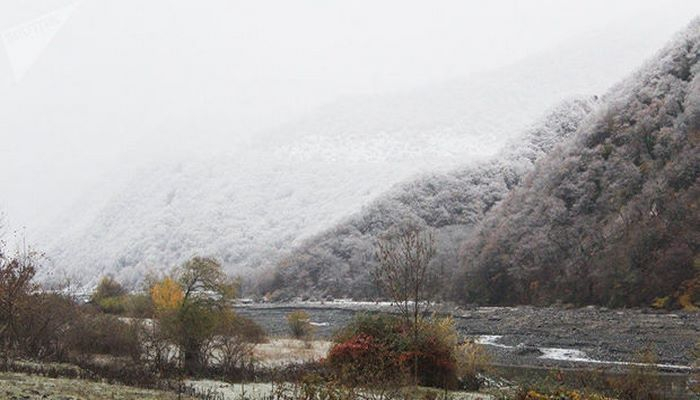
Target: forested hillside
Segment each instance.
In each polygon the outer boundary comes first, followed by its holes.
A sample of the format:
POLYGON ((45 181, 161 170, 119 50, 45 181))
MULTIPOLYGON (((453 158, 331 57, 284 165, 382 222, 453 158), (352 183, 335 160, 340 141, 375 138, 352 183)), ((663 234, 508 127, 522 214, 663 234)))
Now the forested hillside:
POLYGON ((696 19, 686 31, 634 76, 611 90, 604 100, 605 107, 584 124, 572 141, 540 162, 533 173, 484 220, 477 235, 463 246, 461 256, 463 272, 456 289, 463 300, 497 304, 529 303, 544 304, 559 301, 581 304, 596 303, 616 306, 633 305, 681 306, 691 308, 700 300, 700 215, 698 211, 700 162, 700 22, 696 19))
MULTIPOLYGON (((660 26, 608 30, 564 42, 561 46, 497 69, 399 92, 361 95, 340 99, 269 131, 256 133, 249 140, 205 151, 154 158, 137 168, 125 161, 124 172, 105 179, 99 186, 79 195, 77 204, 57 214, 59 218, 46 220, 46 226, 32 242, 45 251, 50 262, 39 273, 42 282, 64 277, 89 290, 107 273, 134 288, 149 271, 166 271, 197 254, 218 258, 228 273, 247 277, 278 263, 281 257, 310 238, 329 229, 385 193, 393 185, 429 171, 444 172, 496 154, 510 138, 522 132, 547 110, 565 99, 584 94, 601 92, 630 71, 653 49, 660 26)), ((447 183, 459 181, 458 175, 437 175, 447 183)), ((450 254, 452 266, 457 264, 455 249, 440 254, 450 254)), ((161 144, 166 148, 173 144, 167 141, 161 144)))
POLYGON ((438 257, 433 261, 436 266, 443 267, 442 276, 448 278, 455 270, 458 245, 468 234, 472 226, 476 223, 513 188, 517 186, 525 174, 532 170, 534 163, 553 148, 559 141, 575 132, 581 121, 593 110, 595 99, 580 99, 563 103, 502 151, 492 161, 476 163, 448 173, 427 175, 399 186, 341 224, 308 240, 284 259, 279 268, 271 272, 261 284, 261 290, 282 298, 303 294, 329 296, 367 297, 375 291, 368 275, 374 264, 374 246, 378 236, 394 224, 408 221, 437 229, 438 257))
POLYGON ((409 221, 435 229, 439 256, 432 262, 442 278, 441 297, 482 304, 550 304, 556 302, 620 306, 647 305, 694 308, 700 294, 700 216, 698 212, 700 160, 700 81, 699 72, 700 23, 698 19, 631 77, 610 89, 593 111, 589 100, 564 104, 490 162, 468 166, 450 173, 426 176, 400 186, 343 223, 311 239, 291 253, 261 285, 261 291, 282 299, 298 295, 370 297, 376 294, 369 275, 376 261, 372 253, 378 236, 395 223, 409 221))

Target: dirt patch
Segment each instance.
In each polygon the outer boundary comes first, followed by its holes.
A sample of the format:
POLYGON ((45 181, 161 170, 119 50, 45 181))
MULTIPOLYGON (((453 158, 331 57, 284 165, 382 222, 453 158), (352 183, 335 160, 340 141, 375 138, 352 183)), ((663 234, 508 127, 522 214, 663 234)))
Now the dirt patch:
POLYGON ((317 361, 326 356, 327 353, 331 346, 331 341, 319 340, 305 341, 293 339, 272 339, 267 343, 258 344, 254 349, 254 355, 257 361, 266 366, 281 366, 291 364, 299 364, 308 362, 317 361))

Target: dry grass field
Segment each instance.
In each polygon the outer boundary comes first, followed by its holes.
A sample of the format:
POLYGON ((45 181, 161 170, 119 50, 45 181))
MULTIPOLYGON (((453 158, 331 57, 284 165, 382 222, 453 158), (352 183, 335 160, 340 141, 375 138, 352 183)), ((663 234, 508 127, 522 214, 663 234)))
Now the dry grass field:
POLYGON ((254 351, 254 355, 256 360, 263 365, 268 366, 280 366, 289 364, 302 363, 321 360, 320 359, 325 357, 332 344, 330 341, 318 340, 304 341, 295 339, 279 338, 271 338, 268 343, 264 343, 256 345, 254 351))
MULTIPOLYGON (((38 399, 61 400, 153 400, 157 399, 170 400, 179 399, 175 393, 142 389, 126 386, 101 383, 78 379, 49 378, 17 373, 0 373, 0 398, 10 400, 33 400, 38 399)), ((193 398, 181 395, 181 399, 193 400, 193 398)))

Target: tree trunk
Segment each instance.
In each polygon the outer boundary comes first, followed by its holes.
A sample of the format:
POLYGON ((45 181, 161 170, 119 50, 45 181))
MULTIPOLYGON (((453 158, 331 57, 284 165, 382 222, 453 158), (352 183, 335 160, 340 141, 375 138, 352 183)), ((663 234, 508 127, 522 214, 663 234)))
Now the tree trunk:
POLYGON ((199 346, 191 343, 184 347, 183 369, 189 374, 194 374, 200 371, 201 365, 199 346))

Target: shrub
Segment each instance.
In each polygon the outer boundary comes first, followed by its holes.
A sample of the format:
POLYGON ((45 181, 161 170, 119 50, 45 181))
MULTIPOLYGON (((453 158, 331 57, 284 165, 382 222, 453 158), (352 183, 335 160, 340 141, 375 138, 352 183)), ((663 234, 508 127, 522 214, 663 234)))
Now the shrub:
POLYGON ((139 337, 139 327, 136 321, 126 322, 114 316, 96 313, 85 313, 79 317, 71 328, 69 335, 70 350, 77 356, 102 355, 109 355, 119 357, 131 357, 134 361, 140 358, 142 349, 139 337))
POLYGON ((126 296, 125 306, 126 310, 126 315, 136 318, 152 318, 155 312, 153 302, 152 304, 151 298, 146 294, 140 293, 138 294, 133 294, 126 296))
POLYGON ((393 382, 399 380, 402 376, 398 358, 394 352, 385 344, 375 337, 361 333, 334 345, 329 352, 326 362, 337 379, 342 383, 353 386, 393 382))
POLYGON ((245 341, 252 343, 263 343, 267 342, 267 334, 261 326, 251 319, 239 315, 235 315, 235 324, 234 324, 236 335, 245 341))
POLYGON ((313 332, 313 328, 311 324, 309 314, 301 310, 291 312, 287 316, 287 322, 291 333, 294 338, 301 339, 308 339, 313 332))
POLYGON ((122 296, 127 294, 127 290, 118 282, 110 276, 103 277, 98 285, 93 292, 90 299, 93 303, 97 304, 101 301, 108 298, 113 298, 122 296))
POLYGON ((101 311, 108 314, 123 315, 140 318, 148 318, 153 316, 154 310, 153 302, 148 294, 139 293, 135 294, 129 294, 123 286, 112 278, 108 276, 102 279, 91 295, 90 302, 94 305, 101 311))
POLYGON ((455 356, 457 365, 457 375, 461 381, 461 388, 469 390, 478 390, 483 384, 480 374, 488 371, 491 359, 484 346, 471 341, 462 344, 457 347, 455 356))
POLYGON ((34 281, 37 266, 42 258, 41 254, 30 249, 19 251, 10 257, 5 254, 0 240, 0 361, 6 362, 13 357, 26 357, 38 359, 61 359, 64 355, 67 343, 65 335, 78 312, 78 308, 73 300, 67 296, 61 294, 42 291, 34 281))
POLYGON ((390 314, 376 313, 377 314, 361 313, 356 315, 350 323, 336 332, 333 341, 336 343, 342 342, 360 334, 365 334, 377 338, 381 338, 383 342, 388 344, 394 348, 392 341, 404 341, 401 337, 404 330, 402 320, 390 314))
POLYGON ((574 390, 561 390, 550 393, 543 393, 537 390, 531 389, 524 389, 517 393, 514 399, 517 400, 613 400, 612 398, 596 393, 587 393, 574 390))
POLYGON ((621 400, 652 400, 661 398, 659 394, 663 389, 656 369, 653 365, 658 362, 656 354, 650 347, 641 351, 637 356, 637 361, 639 364, 632 367, 628 374, 624 376, 610 379, 609 383, 611 388, 615 394, 615 397, 621 400))
POLYGON ((347 382, 373 382, 372 378, 397 382, 414 374, 418 384, 437 387, 456 388, 466 381, 471 389, 479 388, 477 374, 485 369, 488 358, 482 347, 472 343, 458 347, 458 337, 451 318, 439 318, 420 321, 417 339, 412 328, 406 326, 405 321, 394 316, 383 314, 359 314, 352 322, 337 333, 334 338, 335 345, 330 349, 326 362, 334 372, 347 382))
POLYGON ((79 309, 72 299, 64 295, 49 293, 33 293, 27 297, 26 302, 19 311, 16 331, 18 347, 18 355, 38 359, 60 359, 64 357, 69 342, 66 338, 66 333, 71 329, 72 323, 78 318, 79 309))
POLYGON ((128 294, 119 296, 102 298, 94 304, 100 311, 108 314, 121 315, 137 318, 151 318, 154 314, 154 306, 149 296, 144 294, 128 294))
POLYGON ((334 340, 335 344, 330 350, 325 361, 338 380, 347 384, 374 384, 378 382, 398 382, 406 376, 406 371, 402 370, 399 358, 399 353, 407 349, 402 319, 386 314, 362 314, 356 315, 350 323, 335 334, 334 340))
POLYGON ((21 336, 19 331, 22 326, 19 320, 25 310, 32 304, 31 293, 37 290, 37 286, 33 281, 36 271, 35 265, 30 258, 17 256, 12 258, 6 258, 0 246, 0 355, 6 357, 21 350, 20 342, 21 336))
POLYGON ((142 353, 146 362, 151 365, 152 369, 157 372, 163 374, 170 371, 174 371, 177 367, 177 352, 173 350, 173 344, 167 339, 169 339, 160 327, 155 321, 143 322, 139 327, 140 329, 139 335, 142 339, 142 353))
POLYGON ((125 296, 119 296, 115 297, 106 297, 96 301, 95 304, 99 310, 105 313, 110 314, 121 315, 125 314, 127 308, 125 298, 125 296))
MULTIPOLYGON (((357 389, 353 387, 344 385, 335 381, 329 381, 319 374, 313 373, 307 373, 294 382, 275 385, 270 398, 284 400, 300 399, 347 400, 365 398, 357 393, 357 389)), ((378 397, 378 399, 388 399, 392 397, 378 397)))
POLYGON ((602 156, 604 160, 608 160, 609 156, 612 154, 613 150, 614 149, 612 144, 607 143, 605 144, 604 144, 601 150, 601 156, 602 156))
POLYGON ((418 382, 426 386, 450 388, 457 388, 459 380, 456 355, 458 339, 452 318, 438 318, 431 320, 422 320, 418 328, 418 339, 413 343, 408 338, 408 351, 403 352, 400 357, 406 370, 410 370, 417 358, 417 370, 418 382))
POLYGON ((671 302, 671 300, 670 296, 664 296, 662 297, 658 297, 653 300, 652 305, 651 303, 652 308, 659 309, 668 309, 671 302))
POLYGON ((251 364, 253 361, 253 351, 255 344, 266 340, 266 336, 264 331, 260 326, 250 319, 236 315, 233 311, 229 310, 222 315, 215 332, 215 335, 209 343, 207 351, 208 356, 213 362, 227 377, 231 377, 235 371, 240 371, 251 364))

